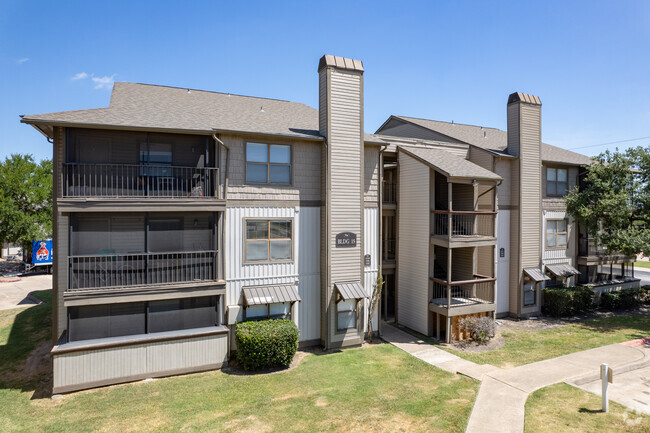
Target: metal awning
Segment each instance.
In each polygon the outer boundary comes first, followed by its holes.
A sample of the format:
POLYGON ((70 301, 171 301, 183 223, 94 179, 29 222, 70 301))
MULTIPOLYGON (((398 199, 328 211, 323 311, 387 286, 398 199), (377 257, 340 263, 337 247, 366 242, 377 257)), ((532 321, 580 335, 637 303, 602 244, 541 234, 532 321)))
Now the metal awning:
POLYGON ((549 271, 553 275, 557 277, 564 278, 580 274, 580 272, 573 267, 567 263, 563 263, 559 264, 552 264, 546 265, 546 270, 549 271))
POLYGON ((297 288, 294 284, 279 284, 275 285, 253 286, 243 287, 244 297, 246 306, 266 304, 292 302, 301 301, 297 288))
POLYGON ((339 282, 334 284, 339 293, 343 300, 356 299, 361 299, 366 297, 365 292, 359 281, 354 281, 350 282, 339 282))
POLYGON ((538 268, 524 268, 523 270, 526 275, 527 275, 536 282, 547 281, 545 280, 550 280, 550 278, 543 274, 541 270, 538 268))

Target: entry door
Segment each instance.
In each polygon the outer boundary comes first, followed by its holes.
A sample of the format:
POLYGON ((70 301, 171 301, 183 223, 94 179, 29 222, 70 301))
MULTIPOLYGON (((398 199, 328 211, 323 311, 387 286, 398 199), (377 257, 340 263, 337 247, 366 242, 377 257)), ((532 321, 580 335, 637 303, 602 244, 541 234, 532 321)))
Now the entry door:
POLYGON ((509 273, 510 245, 509 241, 510 233, 510 210, 499 210, 498 215, 497 250, 497 313, 509 313, 509 273))

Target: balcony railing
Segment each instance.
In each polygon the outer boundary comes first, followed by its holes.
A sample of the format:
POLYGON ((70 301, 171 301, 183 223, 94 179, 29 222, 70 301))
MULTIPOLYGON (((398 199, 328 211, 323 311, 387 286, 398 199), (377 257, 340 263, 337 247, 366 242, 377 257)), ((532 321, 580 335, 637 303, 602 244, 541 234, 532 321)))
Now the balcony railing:
POLYGON ((95 197, 106 198, 129 197, 137 198, 152 197, 179 198, 187 197, 196 198, 220 198, 219 177, 219 170, 215 168, 206 168, 127 164, 64 163, 63 168, 63 197, 95 197))
POLYGON ((397 185, 394 183, 385 182, 383 186, 383 200, 382 198, 383 203, 391 204, 395 204, 396 202, 396 193, 397 185))
POLYGON ((73 256, 69 257, 69 286, 67 291, 71 292, 98 289, 112 289, 133 286, 149 286, 196 282, 214 281, 218 279, 218 251, 194 251, 190 252, 180 252, 94 255, 73 256))
POLYGON ((445 236, 450 238, 457 237, 486 236, 495 237, 495 220, 496 212, 474 211, 459 211, 431 210, 431 235, 436 236, 445 236))
POLYGON ((448 282, 434 277, 430 277, 430 283, 433 287, 431 303, 448 308, 478 304, 485 304, 494 303, 495 297, 495 284, 496 278, 480 275, 474 275, 474 279, 470 280, 448 282))

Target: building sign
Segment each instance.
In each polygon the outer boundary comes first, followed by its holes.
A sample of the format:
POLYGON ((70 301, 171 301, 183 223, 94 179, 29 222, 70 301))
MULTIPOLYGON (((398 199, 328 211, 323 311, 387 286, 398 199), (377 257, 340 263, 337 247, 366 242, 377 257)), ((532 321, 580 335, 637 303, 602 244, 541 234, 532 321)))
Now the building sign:
POLYGON ((356 247, 357 239, 356 234, 351 232, 343 232, 336 235, 336 248, 343 247, 356 247))

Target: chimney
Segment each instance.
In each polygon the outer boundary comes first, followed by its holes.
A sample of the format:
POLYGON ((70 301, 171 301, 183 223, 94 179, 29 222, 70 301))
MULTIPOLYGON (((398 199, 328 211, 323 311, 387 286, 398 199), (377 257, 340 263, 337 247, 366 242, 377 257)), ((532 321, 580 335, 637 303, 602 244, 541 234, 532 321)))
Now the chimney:
POLYGON ((518 158, 512 162, 511 195, 513 208, 510 212, 510 311, 520 317, 526 317, 539 314, 541 310, 541 284, 534 285, 534 292, 524 290, 524 284, 533 284, 524 277, 523 268, 536 268, 541 270, 542 222, 541 195, 542 191, 541 140, 541 102, 537 96, 520 93, 513 93, 508 97, 507 112, 507 151, 518 158))
POLYGON ((349 330, 343 333, 337 331, 337 309, 335 284, 345 282, 363 286, 363 231, 364 211, 363 198, 364 138, 363 115, 363 66, 361 61, 336 56, 326 55, 320 59, 318 70, 319 76, 319 133, 326 138, 322 159, 323 179, 321 221, 321 240, 323 253, 321 257, 321 341, 326 348, 357 344, 363 333, 363 320, 359 320, 357 330, 349 330))

